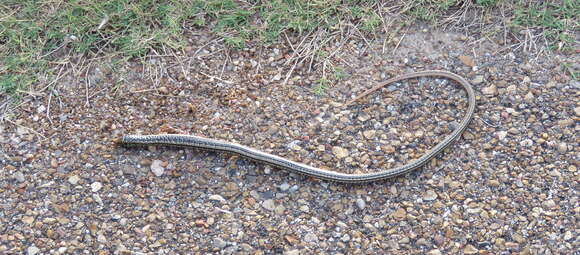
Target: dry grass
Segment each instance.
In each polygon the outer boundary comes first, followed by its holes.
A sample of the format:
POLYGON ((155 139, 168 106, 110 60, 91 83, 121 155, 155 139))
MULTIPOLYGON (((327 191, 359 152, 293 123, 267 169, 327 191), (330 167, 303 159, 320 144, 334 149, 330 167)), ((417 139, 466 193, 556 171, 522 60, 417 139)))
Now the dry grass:
MULTIPOLYGON (((90 71, 96 61, 116 65, 131 61, 144 61, 153 57, 168 57, 174 59, 186 77, 192 72, 188 67, 193 58, 179 57, 187 43, 187 35, 201 31, 212 33, 215 37, 214 43, 224 48, 224 52, 282 42, 292 49, 292 55, 286 62, 288 69, 284 81, 288 80, 297 65, 305 65, 311 70, 320 68, 323 72, 315 93, 324 95, 324 89, 329 80, 336 79, 337 67, 333 61, 345 43, 350 40, 370 41, 382 40, 383 51, 395 49, 408 28, 418 23, 427 23, 436 28, 455 30, 478 35, 483 40, 496 40, 500 38, 505 50, 521 50, 531 54, 573 51, 576 44, 579 10, 578 0, 560 0, 555 3, 512 0, 475 0, 469 1, 449 0, 361 1, 316 0, 274 1, 193 0, 172 2, 166 1, 143 1, 136 3, 127 0, 81 1, 73 3, 48 0, 7 0, 0 4, 0 57, 0 113, 3 118, 22 98, 43 96, 51 100, 56 93, 59 80, 67 75, 82 76, 90 71), (288 38, 300 38, 294 42, 288 38)), ((164 73, 150 73, 154 81, 164 73)), ((86 104, 90 103, 88 89, 86 90, 86 104)))

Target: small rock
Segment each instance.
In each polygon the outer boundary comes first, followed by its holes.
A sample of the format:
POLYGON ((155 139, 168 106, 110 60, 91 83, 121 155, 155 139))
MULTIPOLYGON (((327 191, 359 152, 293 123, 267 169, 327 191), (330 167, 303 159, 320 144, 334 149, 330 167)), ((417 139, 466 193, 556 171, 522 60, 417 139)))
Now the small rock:
POLYGON ((216 195, 211 195, 207 198, 212 201, 217 201, 221 203, 225 203, 227 201, 220 195, 214 194, 216 195))
POLYGON ((574 112, 576 116, 580 117, 580 106, 574 108, 574 112))
POLYGON ((101 243, 106 243, 107 241, 106 237, 101 233, 99 233, 97 237, 97 241, 101 243))
POLYGON ((279 186, 280 191, 285 192, 290 188, 290 185, 288 183, 284 183, 279 186))
POLYGON ((164 173, 163 161, 159 160, 153 160, 153 161, 150 167, 151 167, 152 172, 158 177, 162 176, 164 173))
POLYGON ((15 172, 13 176, 15 177, 13 178, 17 180, 16 181, 20 182, 24 182, 25 180, 25 178, 22 172, 18 171, 16 172, 15 172))
POLYGON ((169 89, 167 87, 163 86, 161 87, 159 87, 158 90, 161 94, 165 95, 169 93, 169 89))
POLYGON ((23 222, 29 225, 31 225, 34 221, 34 217, 30 216, 23 216, 21 220, 23 222))
POLYGON ((362 210, 366 207, 366 203, 363 199, 359 198, 357 199, 356 200, 356 204, 358 208, 362 210))
POLYGON ((557 122, 560 127, 564 128, 570 126, 574 124, 574 120, 570 119, 565 119, 567 120, 560 120, 557 122))
POLYGON ((506 248, 513 250, 519 250, 519 246, 520 247, 518 243, 512 242, 506 242, 505 244, 506 248))
POLYGON ((555 204, 554 200, 550 199, 551 200, 547 200, 543 202, 542 201, 542 205, 547 208, 551 209, 556 207, 556 202, 555 204))
POLYGON ((32 246, 27 249, 27 254, 29 255, 33 255, 37 254, 40 250, 40 249, 34 246, 32 246))
POLYGON ((22 126, 18 126, 16 130, 16 134, 19 136, 23 136, 28 134, 29 132, 30 131, 26 128, 22 126))
POLYGON ((300 255, 300 250, 296 249, 292 250, 286 251, 282 254, 285 255, 300 255))
POLYGON ((489 86, 482 89, 482 93, 485 95, 496 95, 497 93, 497 88, 495 84, 493 84, 489 86))
POLYGON ((215 222, 215 218, 211 217, 208 217, 206 221, 207 225, 213 225, 215 222))
POLYGON ((264 201, 263 200, 262 207, 265 208, 266 210, 273 211, 275 208, 275 203, 272 199, 268 199, 264 201))
POLYGON ((499 140, 504 140, 507 135, 507 131, 499 131, 497 132, 496 133, 496 134, 499 140))
POLYGON ((443 245, 445 241, 445 237, 441 235, 436 235, 434 238, 435 245, 436 243, 439 246, 443 245))
POLYGON ((475 63, 472 57, 464 55, 458 57, 463 64, 470 67, 474 67, 475 65, 475 63))
POLYGON ((47 108, 43 105, 39 106, 37 109, 37 113, 43 113, 46 109, 47 108))
POLYGON ((473 134, 470 132, 464 132, 463 134, 463 138, 466 140, 473 140, 475 138, 473 134))
POLYGON ((335 146, 332 149, 333 154, 338 158, 341 159, 347 157, 349 154, 348 150, 341 147, 335 146))
POLYGON ((479 251, 472 245, 467 245, 464 249, 464 251, 463 249, 464 254, 477 254, 479 251))
POLYGON ((225 247, 226 247, 227 243, 222 239, 218 237, 217 237, 213 239, 213 245, 215 248, 222 249, 225 247))
POLYGON ((376 131, 377 130, 367 130, 363 132, 363 136, 368 139, 373 139, 375 137, 376 131))
POLYGON ((568 231, 564 233, 563 239, 566 241, 568 241, 573 238, 573 236, 572 232, 568 230, 568 231))
POLYGON ((484 79, 484 76, 482 75, 477 75, 471 82, 473 83, 471 84, 478 85, 480 84, 483 83, 484 79))
POLYGON ((489 186, 496 187, 500 185, 500 182, 499 181, 494 179, 489 179, 487 183, 489 186))
POLYGON ((525 147, 529 147, 533 145, 533 141, 530 139, 526 139, 522 141, 521 140, 520 145, 525 147))
POLYGON ((560 153, 564 153, 566 152, 568 148, 566 143, 563 142, 558 145, 558 150, 560 153))
POLYGON ((402 208, 397 209, 395 212, 394 212, 391 214, 394 218, 399 219, 405 219, 406 217, 406 210, 402 208))
POLYGON ((92 192, 97 192, 102 188, 102 184, 99 182, 95 182, 91 184, 91 188, 92 192))
POLYGON ((427 190, 423 196, 423 200, 428 201, 432 201, 436 199, 437 199, 438 196, 436 192, 432 190, 428 190, 428 192, 427 190))
POLYGON ((527 103, 531 103, 534 102, 535 98, 534 94, 532 92, 528 92, 524 98, 524 99, 527 103))
POLYGON ((318 240, 318 236, 313 233, 309 233, 304 236, 304 241, 307 242, 317 242, 318 240))
POLYGON ((442 254, 440 250, 439 249, 435 249, 430 251, 426 254, 431 255, 440 255, 442 254))
POLYGON ((285 210, 285 207, 283 205, 279 205, 275 207, 274 212, 279 215, 280 215, 284 214, 285 210))
POLYGON ((75 185, 79 182, 80 178, 76 175, 73 175, 68 178, 68 182, 73 185, 75 185))
POLYGON ((368 113, 364 112, 360 114, 357 118, 359 121, 364 122, 370 119, 371 117, 368 113))

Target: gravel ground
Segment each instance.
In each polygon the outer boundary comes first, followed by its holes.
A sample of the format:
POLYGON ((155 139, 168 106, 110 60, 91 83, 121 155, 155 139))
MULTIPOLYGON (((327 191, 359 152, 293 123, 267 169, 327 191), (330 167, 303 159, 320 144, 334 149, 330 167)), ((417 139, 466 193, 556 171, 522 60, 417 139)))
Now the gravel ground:
POLYGON ((9 120, 0 125, 0 254, 13 254, 432 254, 574 254, 579 248, 578 155, 580 109, 579 98, 580 83, 562 72, 560 62, 580 63, 578 55, 538 57, 504 48, 491 41, 445 32, 422 30, 407 33, 395 51, 377 42, 349 41, 326 51, 336 53, 327 61, 299 64, 285 83, 289 67, 283 64, 292 56, 291 47, 283 46, 228 52, 205 36, 197 36, 179 61, 161 57, 150 58, 146 63, 114 67, 96 64, 86 76, 61 78, 49 97, 27 97, 9 120), (348 173, 363 173, 396 166, 418 157, 452 131, 467 107, 465 94, 458 85, 443 79, 415 79, 392 85, 348 108, 342 103, 389 76, 428 69, 450 70, 471 80, 477 93, 478 110, 465 135, 440 156, 421 169, 400 178, 362 185, 337 184, 292 174, 229 154, 160 147, 127 149, 111 146, 112 140, 125 134, 186 133, 236 142, 315 166, 348 173), (333 77, 332 65, 342 67, 345 78, 330 83, 320 96, 312 91, 321 76, 333 77))

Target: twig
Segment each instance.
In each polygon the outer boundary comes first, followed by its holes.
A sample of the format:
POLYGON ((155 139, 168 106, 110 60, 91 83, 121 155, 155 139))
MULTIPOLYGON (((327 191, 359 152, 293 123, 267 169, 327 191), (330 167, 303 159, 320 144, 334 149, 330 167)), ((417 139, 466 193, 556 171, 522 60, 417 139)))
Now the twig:
POLYGON ((260 45, 260 48, 257 59, 258 59, 257 62, 255 73, 256 74, 258 74, 261 67, 261 62, 263 50, 264 46, 262 45, 260 45))
POLYGON ((43 138, 44 139, 46 139, 46 137, 35 130, 31 128, 18 124, 8 119, 4 119, 8 122, 19 127, 21 127, 31 131, 37 135, 43 138))
POLYGON ((220 74, 220 78, 223 77, 223 74, 225 70, 225 68, 227 64, 228 60, 231 60, 229 53, 229 50, 226 50, 225 55, 225 59, 223 64, 222 67, 220 74))
POLYGON ((200 71, 199 73, 211 79, 215 79, 223 82, 227 84, 233 84, 233 82, 219 78, 220 77, 213 76, 200 71))
POLYGON ((86 106, 90 106, 89 97, 89 89, 90 85, 89 72, 91 64, 92 63, 89 63, 86 69, 85 76, 85 96, 86 100, 85 104, 86 106))
POLYGON ((298 63, 298 61, 297 59, 294 63, 294 64, 290 70, 287 74, 285 79, 283 83, 283 85, 287 85, 286 84, 288 80, 295 68, 298 63))
POLYGON ((50 116, 50 110, 52 95, 52 91, 50 91, 49 94, 48 100, 47 104, 46 117, 51 124, 51 125, 53 124, 51 119, 50 116))
POLYGON ((398 48, 400 44, 405 37, 406 35, 406 31, 401 37, 399 41, 397 43, 392 52, 393 55, 398 48))

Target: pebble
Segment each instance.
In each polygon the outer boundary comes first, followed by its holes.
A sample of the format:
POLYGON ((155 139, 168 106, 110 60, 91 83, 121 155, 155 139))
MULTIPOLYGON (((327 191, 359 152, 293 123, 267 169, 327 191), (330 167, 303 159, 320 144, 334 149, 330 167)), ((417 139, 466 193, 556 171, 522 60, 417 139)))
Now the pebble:
POLYGON ((97 241, 101 243, 106 243, 107 241, 106 237, 101 233, 99 233, 97 237, 97 241))
POLYGON ((375 137, 376 131, 377 130, 367 130, 363 132, 363 136, 368 139, 373 139, 375 137))
POLYGON ((357 199, 356 200, 356 205, 359 209, 363 210, 366 206, 366 203, 363 199, 359 198, 357 199))
POLYGON ((155 176, 159 177, 163 175, 164 173, 165 168, 163 166, 163 161, 159 160, 153 160, 151 166, 150 165, 151 170, 154 174, 155 176))
POLYGON ((507 135, 508 132, 506 131, 498 131, 497 133, 496 131, 496 136, 497 134, 498 139, 503 141, 507 135))
POLYGON ((335 146, 332 149, 333 154, 338 158, 341 159, 347 157, 349 154, 348 150, 345 149, 341 147, 335 146))
POLYGON ((34 255, 38 253, 39 251, 40 253, 40 249, 35 246, 30 246, 27 250, 27 254, 30 255, 34 255))
POLYGON ((499 181, 494 179, 489 179, 487 183, 489 186, 496 187, 500 185, 500 182, 499 181))
POLYGON ((577 117, 580 117, 580 106, 574 108, 574 112, 577 117))
POLYGON ((471 84, 478 85, 480 84, 483 83, 484 79, 484 76, 482 75, 477 75, 471 82, 473 83, 471 84))
POLYGON ((519 246, 520 247, 518 243, 512 242, 506 242, 505 244, 506 248, 513 250, 519 250, 519 246))
POLYGON ((566 143, 563 142, 559 144, 558 147, 558 151, 561 153, 565 153, 568 149, 568 147, 566 143))
POLYGON ((364 112, 360 114, 357 118, 359 121, 364 122, 370 119, 372 117, 367 113, 364 112))
POLYGON ((529 147, 533 145, 533 141, 530 139, 525 139, 521 141, 520 144, 520 145, 525 147, 529 147))
POLYGON ((283 205, 279 205, 275 207, 274 212, 279 215, 280 215, 284 214, 285 210, 285 207, 283 205))
POLYGON ((213 244, 215 248, 222 249, 226 247, 227 245, 227 243, 222 239, 218 237, 217 237, 213 239, 213 244))
POLYGON ((94 182, 91 184, 91 188, 92 192, 97 192, 101 189, 103 185, 99 182, 94 182))
POLYGON ((304 237, 304 241, 309 243, 313 243, 318 241, 318 237, 315 234, 311 233, 307 233, 304 237))
POLYGON ((25 178, 22 172, 18 171, 14 173, 14 179, 19 182, 24 182, 25 180, 25 178))
POLYGON ((570 230, 569 230, 565 232, 563 236, 563 239, 567 241, 571 240, 573 237, 574 236, 570 230))
POLYGON ((276 208, 276 206, 274 200, 270 199, 268 199, 262 202, 262 207, 267 210, 272 211, 276 208))
POLYGON ((70 184, 74 185, 78 184, 78 183, 80 179, 77 175, 71 175, 73 176, 69 176, 68 181, 70 184))
POLYGON ((432 190, 428 190, 424 193, 423 198, 423 200, 428 201, 432 201, 436 199, 437 199, 438 196, 436 192, 432 190))
POLYGON ((280 191, 285 192, 289 190, 290 186, 288 183, 284 183, 279 186, 280 191))
POLYGON ((532 92, 528 92, 524 98, 525 101, 529 103, 530 103, 534 102, 535 98, 534 94, 532 92))
POLYGON ((465 65, 470 67, 474 67, 475 66, 475 62, 471 56, 463 55, 461 56, 459 56, 460 61, 465 65))
POLYGON ((406 218, 407 213, 405 209, 401 208, 398 209, 394 212, 391 214, 394 218, 401 220, 406 218))
POLYGON ((226 202, 226 198, 225 200, 221 195, 213 194, 215 195, 211 195, 207 198, 212 201, 217 201, 221 203, 225 203, 226 202))
POLYGON ((563 128, 570 126, 574 124, 574 120, 570 119, 566 119, 564 120, 560 120, 558 121, 558 125, 563 128))
POLYGON ((482 89, 482 93, 485 95, 496 95, 497 93, 497 88, 495 84, 493 84, 489 86, 482 89))
POLYGON ((464 249, 464 251, 463 249, 464 254, 475 254, 479 253, 479 250, 477 249, 472 245, 468 244, 464 249))
POLYGON ((22 218, 22 222, 23 222, 29 225, 33 225, 32 224, 34 221, 35 220, 34 217, 30 216, 23 216, 22 218))
POLYGON ((438 249, 435 249, 431 250, 426 254, 431 255, 440 255, 442 254, 440 250, 438 249))
POLYGON ((555 204, 554 200, 550 199, 551 200, 547 200, 543 202, 542 203, 543 206, 549 209, 552 209, 556 207, 556 202, 555 204))
POLYGON ((301 254, 300 251, 301 250, 295 249, 291 250, 289 250, 284 252, 283 254, 286 255, 299 255, 301 254))

